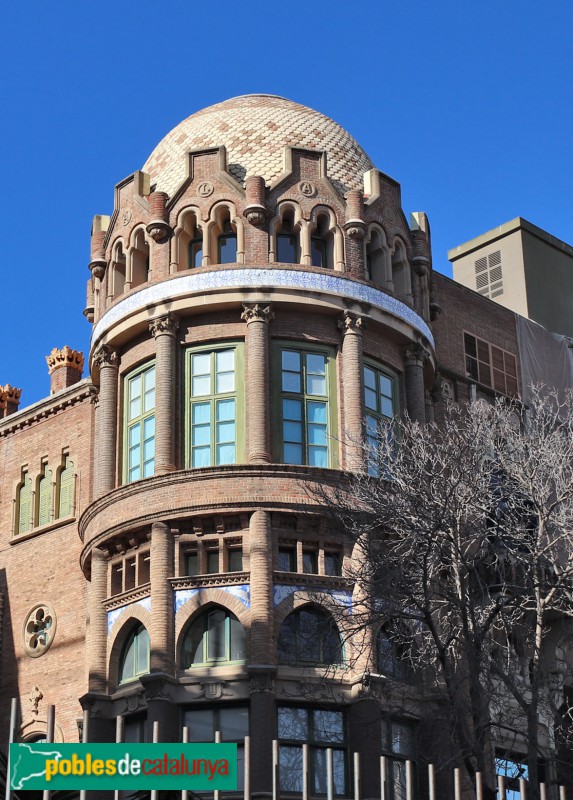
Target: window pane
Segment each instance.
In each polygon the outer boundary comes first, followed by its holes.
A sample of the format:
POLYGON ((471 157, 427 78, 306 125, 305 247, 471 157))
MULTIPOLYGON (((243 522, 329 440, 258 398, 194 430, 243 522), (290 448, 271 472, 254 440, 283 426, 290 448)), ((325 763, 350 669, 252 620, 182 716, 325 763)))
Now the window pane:
POLYGON ((210 422, 211 408, 210 403, 194 403, 192 411, 192 419, 194 425, 207 424, 210 422))
POLYGON ((310 395, 315 395, 326 396, 326 382, 325 377, 311 374, 307 374, 307 393, 310 395))
POLYGON ((189 246, 189 267, 192 268, 201 267, 202 263, 202 241, 196 241, 198 242, 192 241, 189 246))
POLYGON ((146 629, 141 627, 137 635, 137 674, 141 674, 149 670, 149 656, 150 644, 149 635, 146 629))
POLYGON ((327 440, 326 431, 326 426, 322 425, 310 424, 308 427, 308 441, 309 445, 320 445, 326 448, 326 438, 327 440))
POLYGON ((184 715, 184 725, 189 728, 189 742, 213 742, 215 738, 214 719, 214 712, 210 709, 196 709, 198 710, 186 711, 184 715))
POLYGON ((302 402, 299 400, 295 400, 283 399, 283 418, 286 420, 302 420, 302 402))
POLYGON ((155 437, 155 415, 149 417, 144 420, 144 439, 147 441, 155 437))
POLYGON ((249 733, 249 720, 247 708, 234 708, 221 708, 219 712, 219 728, 221 732, 222 741, 236 741, 243 740, 249 733))
MULTIPOLYGON (((314 446, 310 446, 309 451, 308 464, 312 466, 324 468, 328 468, 328 457, 327 448, 323 448, 314 446)), ((295 462, 286 462, 289 463, 297 463, 295 462)))
POLYGON ((308 419, 309 423, 314 423, 326 425, 327 420, 326 403, 312 401, 308 401, 307 407, 308 419))
POLYGON ((375 391, 365 386, 365 403, 366 407, 371 409, 375 411, 377 410, 377 396, 375 391))
POLYGON ((219 572, 219 550, 207 550, 207 572, 211 574, 219 572))
POLYGON ((217 446, 217 465, 225 465, 232 464, 236 463, 235 444, 225 444, 217 446))
POLYGON ((296 571, 296 561, 294 548, 279 548, 278 557, 278 570, 283 571, 296 571))
POLYGON ((279 739, 300 741, 307 742, 309 733, 308 728, 308 711, 302 708, 284 707, 278 707, 278 735, 279 739))
POLYGON ((218 240, 219 250, 219 263, 221 264, 237 262, 237 242, 236 235, 220 236, 218 240))
MULTIPOLYGON (((237 661, 246 659, 246 642, 244 629, 240 622, 234 616, 229 616, 230 644, 230 659, 233 661, 237 661)), ((248 714, 245 709, 245 714, 248 714)), ((246 733, 241 735, 246 735, 246 733)))
POLYGON ((393 416, 393 404, 391 398, 381 397, 381 413, 385 416, 389 418, 393 416))
POLYGON ((120 681, 128 680, 130 678, 134 677, 135 673, 135 646, 136 648, 135 638, 132 638, 130 643, 124 655, 120 673, 120 681))
POLYGON ((217 401, 217 420, 220 421, 235 420, 235 399, 229 399, 227 400, 221 400, 217 401))
POLYGON ((303 464, 302 445, 289 444, 285 443, 284 448, 284 453, 283 457, 286 464, 303 464))
POLYGON ((282 388, 284 392, 296 393, 300 393, 301 389, 301 377, 299 373, 289 372, 283 370, 282 377, 282 388))
POLYGON ((315 710, 313 714, 314 722, 314 734, 313 739, 315 742, 328 743, 342 743, 344 740, 344 727, 343 712, 337 711, 315 710))
POLYGON ((314 551, 303 552, 303 570, 305 573, 316 574, 318 573, 318 554, 314 551))
POLYGON ((280 787, 283 792, 302 792, 302 747, 290 747, 280 746, 279 775, 280 787))
MULTIPOLYGON (((318 794, 327 794, 327 756, 326 749, 311 748, 311 758, 314 777, 314 791, 318 794)), ((334 790, 336 795, 345 795, 345 764, 344 751, 338 750, 333 750, 333 774, 334 790)))
POLYGON ((235 422, 222 422, 217 424, 217 438, 218 442, 225 443, 234 442, 235 438, 235 422))
POLYGON ((387 397, 392 397, 393 392, 392 390, 393 388, 391 379, 387 376, 383 374, 380 374, 380 388, 381 394, 387 397))
POLYGON ((298 261, 297 255, 296 240, 293 235, 277 234, 277 261, 287 263, 297 263, 298 261))
POLYGON ((193 427, 192 444, 195 446, 208 446, 210 443, 210 425, 205 425, 197 426, 197 425, 193 427))
POLYGON ((300 372, 301 367, 300 364, 300 353, 294 351, 286 350, 282 350, 282 369, 285 370, 295 372, 300 372))
POLYGON ((200 447, 193 449, 192 464, 193 468, 199 468, 206 467, 210 466, 211 462, 210 447, 200 447))
POLYGON ((364 382, 365 386, 375 391, 376 389, 376 375, 373 369, 366 367, 364 369, 364 382))
POLYGON ((136 423, 136 424, 130 427, 128 435, 129 444, 130 448, 136 446, 140 441, 141 432, 140 429, 140 423, 136 423))
POLYGON ((293 422, 285 421, 283 425, 283 437, 286 442, 302 443, 302 423, 298 422, 293 422))
POLYGON ((242 571, 243 567, 243 553, 241 548, 234 548, 228 550, 228 571, 242 571))
POLYGON ((210 394, 210 384, 211 386, 210 376, 194 376, 192 380, 192 396, 202 396, 210 394))
POLYGON ((234 358, 235 352, 233 348, 228 350, 216 351, 216 369, 217 373, 224 372, 234 372, 234 358))
POLYGON ((189 576, 193 576, 197 575, 199 570, 198 559, 198 552, 194 552, 187 555, 187 561, 186 574, 189 576))
POLYGON ((341 567, 341 558, 339 554, 335 553, 325 553, 325 574, 331 576, 339 576, 342 574, 341 567))
POLYGON ((208 614, 208 660, 221 660, 225 659, 225 612, 217 610, 208 614))

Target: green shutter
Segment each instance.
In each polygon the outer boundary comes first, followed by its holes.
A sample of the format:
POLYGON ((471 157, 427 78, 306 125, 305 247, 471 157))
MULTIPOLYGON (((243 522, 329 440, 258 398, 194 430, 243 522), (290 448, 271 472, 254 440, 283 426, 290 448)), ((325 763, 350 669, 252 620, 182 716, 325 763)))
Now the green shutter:
POLYGON ((60 473, 59 490, 58 515, 61 519, 70 516, 73 512, 74 487, 75 479, 73 462, 66 458, 65 467, 60 473))
POLYGON ((52 471, 47 469, 39 482, 38 489, 38 512, 37 525, 40 526, 49 524, 51 515, 52 489, 52 471))
POLYGON ((32 482, 29 476, 25 474, 23 483, 20 485, 18 493, 18 516, 17 533, 21 534, 29 531, 31 527, 32 495, 32 482))

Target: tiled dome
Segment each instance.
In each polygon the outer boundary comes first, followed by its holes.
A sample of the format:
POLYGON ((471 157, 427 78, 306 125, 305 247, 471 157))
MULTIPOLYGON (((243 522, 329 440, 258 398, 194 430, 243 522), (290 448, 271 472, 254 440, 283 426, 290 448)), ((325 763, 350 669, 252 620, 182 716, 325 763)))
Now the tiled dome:
POLYGON ((363 189, 363 173, 374 167, 369 157, 351 135, 334 121, 314 110, 281 97, 271 95, 257 94, 236 97, 206 108, 190 116, 174 128, 154 149, 143 168, 149 174, 157 189, 172 195, 186 177, 186 162, 185 155, 188 151, 220 146, 226 146, 228 170, 239 182, 244 183, 246 176, 261 175, 269 186, 283 171, 283 152, 286 145, 326 151, 329 177, 342 194, 351 189, 363 189))

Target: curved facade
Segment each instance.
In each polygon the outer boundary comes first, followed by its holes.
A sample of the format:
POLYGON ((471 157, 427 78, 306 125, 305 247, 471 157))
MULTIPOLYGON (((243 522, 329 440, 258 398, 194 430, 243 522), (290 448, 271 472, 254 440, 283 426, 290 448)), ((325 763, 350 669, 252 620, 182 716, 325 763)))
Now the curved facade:
MULTIPOLYGON (((422 422, 431 411, 427 394, 435 375, 434 339, 430 330, 431 268, 427 221, 419 214, 410 229, 401 210, 399 185, 377 171, 354 139, 328 117, 281 98, 259 95, 236 98, 200 112, 181 123, 157 146, 143 169, 118 185, 113 216, 94 218, 87 317, 93 324, 89 364, 97 396, 94 411, 93 499, 80 518, 81 566, 89 582, 88 693, 83 702, 92 715, 91 736, 111 738, 117 715, 124 713, 129 730, 149 731, 157 720, 162 740, 178 739, 182 724, 219 726, 226 737, 248 723, 254 753, 252 789, 271 790, 271 740, 279 736, 296 759, 294 718, 310 733, 327 710, 337 743, 337 779, 341 791, 348 789, 350 748, 378 758, 381 720, 374 721, 361 675, 374 664, 372 645, 356 647, 333 622, 332 602, 352 608, 352 586, 346 577, 352 554, 338 537, 312 488, 344 485, 344 471, 363 469, 358 441, 379 420, 405 410, 422 422), (371 741, 363 739, 364 724, 378 729, 371 741)), ((313 767, 318 790, 325 742, 316 733, 313 767)))

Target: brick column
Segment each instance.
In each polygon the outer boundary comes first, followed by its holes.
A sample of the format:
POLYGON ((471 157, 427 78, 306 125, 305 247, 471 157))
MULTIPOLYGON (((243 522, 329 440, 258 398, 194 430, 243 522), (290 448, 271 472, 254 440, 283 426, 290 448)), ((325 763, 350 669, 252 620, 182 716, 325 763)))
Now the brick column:
POLYGON ((248 400, 246 410, 248 438, 248 448, 247 459, 249 463, 262 464, 271 462, 269 395, 269 338, 268 323, 273 317, 270 305, 264 306, 257 304, 253 306, 244 305, 244 311, 240 317, 247 322, 246 350, 247 354, 247 393, 248 400))
POLYGON ((352 471, 363 471, 365 462, 363 444, 364 421, 363 398, 363 350, 362 333, 363 319, 349 312, 345 312, 338 323, 343 335, 342 356, 342 385, 344 409, 344 425, 343 429, 345 460, 345 468, 352 471))
POLYGON ((425 362, 428 358, 428 353, 423 346, 417 343, 413 343, 408 346, 404 352, 405 369, 406 401, 407 410, 409 415, 412 420, 422 423, 426 422, 425 409, 425 398, 423 368, 425 362))
POLYGON ((176 336, 179 324, 177 319, 171 313, 153 320, 149 324, 150 329, 155 338, 156 346, 156 371, 155 408, 156 426, 155 449, 155 475, 161 475, 175 470, 175 399, 177 390, 176 369, 176 336))
POLYGON ((250 560, 251 619, 250 631, 251 653, 249 669, 251 677, 251 747, 252 791, 268 791, 272 785, 272 740, 275 736, 276 714, 274 691, 274 682, 276 653, 273 632, 272 533, 270 512, 256 510, 251 516, 249 530, 250 560))
POLYGON ((150 630, 150 672, 162 672, 172 675, 175 669, 174 656, 174 620, 173 593, 169 580, 173 573, 173 538, 170 527, 164 523, 158 522, 153 524, 151 528, 150 579, 152 620, 150 630))
POLYGON ((355 190, 350 190, 346 196, 346 221, 344 225, 344 229, 346 236, 346 272, 362 279, 366 278, 365 270, 364 247, 363 241, 366 231, 366 226, 364 222, 364 201, 362 192, 355 190))
POLYGON ((101 550, 94 547, 91 558, 91 579, 88 592, 88 618, 89 622, 87 655, 88 663, 89 687, 90 692, 105 692, 107 685, 107 614, 103 604, 107 594, 107 564, 105 556, 101 550))
POLYGON ((94 392, 91 397, 91 402, 93 406, 93 420, 92 439, 93 443, 92 448, 92 499, 95 499, 98 495, 98 468, 99 464, 98 457, 98 436, 100 428, 99 427, 99 394, 97 388, 94 387, 94 392))
POLYGON ((117 443, 117 408, 118 386, 118 353, 104 344, 98 351, 94 358, 94 365, 100 368, 99 408, 96 420, 98 424, 95 432, 97 444, 98 461, 96 469, 97 475, 97 493, 98 497, 112 490, 115 486, 117 443))

